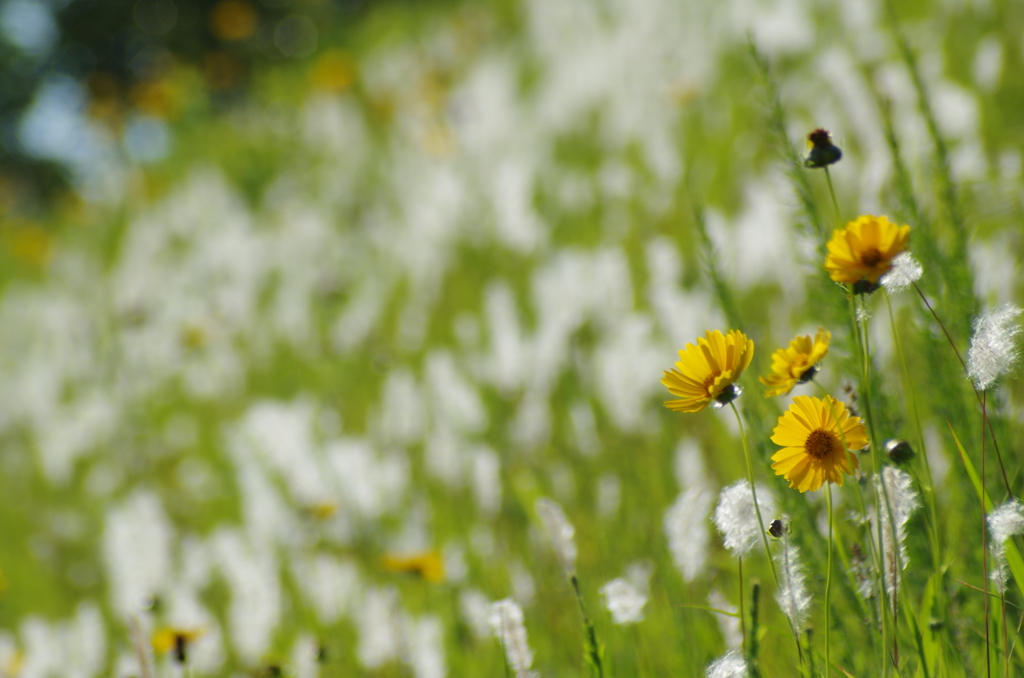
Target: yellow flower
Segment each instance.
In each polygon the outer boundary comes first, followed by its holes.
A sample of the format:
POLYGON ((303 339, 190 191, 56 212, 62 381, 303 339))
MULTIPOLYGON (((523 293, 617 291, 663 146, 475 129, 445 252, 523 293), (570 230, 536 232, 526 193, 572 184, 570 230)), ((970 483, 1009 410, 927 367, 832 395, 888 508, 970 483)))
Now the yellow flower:
POLYGON ((187 650, 188 646, 202 636, 204 632, 202 629, 186 629, 167 627, 158 630, 154 633, 151 640, 153 648, 158 654, 172 653, 179 663, 184 664, 187 660, 187 650))
POLYGON ((402 555, 386 554, 382 560, 382 565, 385 571, 396 573, 409 573, 418 575, 428 582, 433 583, 440 583, 444 581, 445 577, 444 563, 440 553, 435 550, 422 551, 424 552, 402 555))
POLYGON ((770 440, 784 448, 773 455, 773 470, 790 482, 790 486, 802 492, 818 490, 825 481, 843 486, 843 473, 850 474, 860 466, 856 455, 846 452, 864 448, 868 442, 865 428, 859 417, 851 416, 843 403, 828 396, 823 399, 806 396, 796 396, 788 409, 780 418, 770 440))
POLYGON ((824 266, 832 280, 842 283, 856 284, 866 280, 867 288, 863 291, 873 291, 882 276, 890 270, 892 259, 905 250, 908 244, 910 226, 899 226, 889 221, 887 217, 865 215, 850 223, 845 228, 836 230, 827 246, 828 252, 824 266))
POLYGON ((770 387, 765 396, 787 395, 797 383, 805 383, 813 378, 818 369, 817 365, 827 354, 831 334, 820 327, 813 341, 809 335, 797 337, 791 341, 788 348, 779 349, 772 354, 772 374, 766 377, 758 377, 761 383, 770 387))
POLYGON ((665 371, 662 382, 672 394, 681 398, 664 402, 667 408, 678 412, 698 412, 713 402, 715 408, 731 402, 742 391, 735 383, 750 363, 754 350, 754 342, 737 330, 731 330, 724 337, 719 330, 706 331, 706 337, 698 337, 696 346, 688 343, 679 353, 680 359, 671 371, 665 371))

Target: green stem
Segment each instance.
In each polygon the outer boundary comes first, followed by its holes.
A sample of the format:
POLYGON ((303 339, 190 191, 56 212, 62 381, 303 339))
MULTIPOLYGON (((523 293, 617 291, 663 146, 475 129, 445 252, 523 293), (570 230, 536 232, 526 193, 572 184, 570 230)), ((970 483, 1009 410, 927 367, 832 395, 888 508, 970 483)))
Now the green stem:
POLYGON ((747 648, 747 636, 745 615, 744 608, 744 584, 743 575, 742 556, 739 556, 738 561, 739 589, 739 611, 741 630, 741 646, 746 653, 747 648))
MULTIPOLYGON (((861 324, 858 320, 854 295, 851 285, 847 290, 847 294, 851 323, 861 369, 860 389, 865 401, 866 415, 869 431, 869 445, 872 458, 873 470, 877 473, 881 471, 880 463, 875 438, 871 413, 868 380, 868 353, 866 345, 866 337, 861 330, 861 324)), ((883 675, 888 675, 890 664, 885 655, 888 642, 888 617, 884 612, 887 608, 887 593, 884 574, 885 568, 883 527, 881 522, 882 510, 881 499, 876 491, 875 496, 875 513, 879 518, 877 522, 877 536, 871 539, 875 559, 879 597, 881 603, 879 616, 881 621, 882 641, 880 645, 883 675)), ((882 481, 883 493, 886 485, 882 481)))
POLYGON ((582 618, 587 642, 586 656, 592 668, 594 674, 599 678, 603 678, 604 674, 601 656, 600 647, 597 640, 595 628, 587 613, 577 576, 573 574, 570 579, 582 618))
MULTIPOLYGON (((882 472, 883 470, 874 422, 870 382, 870 339, 866 321, 862 328, 863 363, 862 368, 862 388, 870 437, 869 441, 874 469, 879 478, 879 483, 882 489, 882 498, 890 524, 890 531, 894 542, 890 546, 893 552, 893 560, 895 567, 893 578, 892 611, 893 609, 892 641, 893 645, 892 662, 898 673, 899 665, 898 626, 898 580, 900 571, 899 550, 896 538, 895 518, 893 514, 891 501, 882 472)), ((880 543, 884 541, 884 534, 880 512, 879 535, 880 543)))
POLYGON ((914 421, 918 445, 926 477, 926 483, 922 484, 929 511, 931 523, 929 533, 930 544, 932 552, 933 565, 938 572, 941 567, 941 554, 938 533, 938 522, 935 503, 934 483, 929 460, 926 452, 925 443, 916 396, 899 332, 896 325, 890 297, 886 290, 885 299, 893 337, 902 369, 906 391, 909 397, 911 413, 914 421))
POLYGON ((744 427, 740 414, 734 403, 730 402, 730 406, 734 413, 738 423, 741 441, 745 459, 748 479, 753 500, 754 507, 758 522, 759 530, 766 556, 768 560, 776 587, 778 588, 778 578, 774 563, 771 554, 766 532, 761 514, 757 496, 753 473, 753 469, 744 427))
POLYGON ((824 170, 829 191, 836 214, 837 224, 841 226, 842 222, 841 214, 836 197, 828 166, 824 166, 824 170))
POLYGON ((825 676, 829 675, 831 667, 830 634, 830 602, 833 567, 833 543, 834 539, 833 530, 833 506, 831 482, 826 482, 826 489, 825 493, 828 517, 828 556, 825 595, 825 676))
MULTIPOLYGON (((760 511, 753 474, 753 468, 743 422, 740 414, 734 403, 729 402, 738 423, 741 441, 745 459, 748 479, 748 483, 750 487, 762 542, 776 588, 779 591, 779 584, 778 575, 771 554, 764 524, 760 511)), ((793 633, 801 666, 803 663, 798 630, 789 622, 793 633)))

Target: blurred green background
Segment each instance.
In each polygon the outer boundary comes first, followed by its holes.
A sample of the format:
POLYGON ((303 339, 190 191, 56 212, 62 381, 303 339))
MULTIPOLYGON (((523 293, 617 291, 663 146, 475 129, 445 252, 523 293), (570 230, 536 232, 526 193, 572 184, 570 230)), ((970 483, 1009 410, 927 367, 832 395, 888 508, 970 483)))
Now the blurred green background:
MULTIPOLYGON (((926 267, 922 283, 963 352, 978 310, 1020 298, 1024 4, 1010 1, 878 2, 609 0, 377 1, 0 0, 0 676, 142 676, 130 630, 135 618, 144 647, 161 628, 193 634, 185 666, 157 651, 158 675, 498 676, 505 662, 487 623, 487 603, 511 596, 521 604, 540 675, 583 675, 582 635, 575 601, 533 511, 539 496, 557 499, 576 528, 580 580, 613 676, 696 676, 729 646, 728 618, 700 608, 736 605, 737 571, 707 518, 719 489, 745 475, 735 423, 724 411, 679 416, 662 408, 661 372, 704 330, 740 328, 758 344, 742 400, 762 480, 795 521, 816 596, 823 588, 822 497, 795 495, 768 468, 770 430, 786 402, 764 399, 755 377, 768 371, 771 351, 825 323, 834 343, 820 382, 836 397, 857 380, 844 297, 822 273, 818 235, 837 225, 822 175, 791 164, 812 127, 827 127, 845 156, 831 171, 843 219, 883 213, 912 226, 912 247, 926 267), (638 562, 652 566, 646 620, 632 628, 613 626, 597 589, 638 562), (693 511, 686 568, 670 551, 663 526, 666 510, 688 490, 693 511), (443 581, 400 570, 385 555, 415 555, 444 562, 443 581)), ((956 581, 981 586, 980 513, 945 424, 948 419, 976 457, 981 435, 975 398, 931 318, 909 292, 892 300, 913 379, 902 379, 885 306, 877 299, 871 324, 879 431, 912 439, 908 393, 916 392, 940 508, 937 524, 920 511, 913 517, 906 604, 944 647, 947 675, 972 675, 981 661, 981 595, 956 581), (940 533, 945 570, 930 560, 925 531, 940 533), (925 584, 938 570, 944 608, 937 610, 925 584)), ((854 675, 872 675, 871 641, 851 589, 834 595, 834 657, 854 675)), ((1012 487, 1019 488, 1020 386, 1012 379, 989 399, 1012 487)), ((792 675, 792 639, 766 588, 763 675, 792 675)), ((839 537, 849 551, 861 528, 841 493, 839 537)), ((767 581, 767 563, 756 553, 745 571, 767 581)), ((921 675, 907 630, 907 675, 921 675)), ((999 470, 990 463, 989 490, 1001 502, 999 470)))

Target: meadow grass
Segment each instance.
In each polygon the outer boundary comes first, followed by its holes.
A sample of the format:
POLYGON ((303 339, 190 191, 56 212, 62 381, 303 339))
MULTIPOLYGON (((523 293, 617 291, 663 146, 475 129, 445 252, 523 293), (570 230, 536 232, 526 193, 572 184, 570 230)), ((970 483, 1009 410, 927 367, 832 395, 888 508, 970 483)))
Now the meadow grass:
POLYGON ((664 1, 593 3, 562 1, 375 7, 356 29, 325 26, 318 54, 256 73, 244 99, 222 107, 184 66, 177 76, 187 112, 173 124, 175 151, 161 164, 127 168, 121 198, 103 203, 70 196, 44 215, 3 215, 0 254, 0 442, 0 676, 530 676, 942 676, 1019 675, 1024 667, 1020 492, 1018 378, 1013 371, 1016 318, 976 334, 978 317, 1020 299, 1021 125, 1012 119, 1024 98, 1019 35, 1024 17, 1004 3, 982 8, 883 3, 859 18, 797 2, 802 23, 744 1, 704 10, 664 1), (794 395, 832 397, 863 418, 870 443, 843 484, 800 493, 772 471, 773 432, 794 395), (867 213, 910 225, 909 250, 921 264, 920 280, 860 296, 830 279, 823 265, 832 233, 867 213), (710 330, 741 330, 756 346, 731 408, 671 413, 661 378, 682 348, 710 330), (833 333, 821 371, 787 396, 763 397, 772 353, 821 326, 833 333), (359 76, 341 91, 317 87, 316 60, 330 48, 345 49, 359 76), (819 125, 830 129, 845 157, 826 171, 804 166, 804 137, 819 125), (742 520, 711 521, 737 480, 759 493, 742 520), (963 71, 971 59, 987 37, 1002 47, 996 80, 963 71), (968 380, 978 355, 991 357, 998 379, 968 380), (725 548, 731 528, 749 535, 749 550, 725 548))

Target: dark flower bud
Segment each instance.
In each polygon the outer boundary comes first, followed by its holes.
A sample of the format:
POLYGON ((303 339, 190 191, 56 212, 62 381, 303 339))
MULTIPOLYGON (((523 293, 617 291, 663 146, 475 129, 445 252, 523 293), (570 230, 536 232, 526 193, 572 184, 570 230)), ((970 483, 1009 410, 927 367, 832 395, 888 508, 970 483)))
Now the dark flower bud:
POLYGON ((897 464, 902 464, 908 462, 916 455, 911 445, 907 441, 900 439, 890 439, 885 445, 885 451, 890 460, 897 464))
POLYGON ((808 136, 809 151, 804 160, 805 166, 811 168, 824 168, 839 161, 843 153, 832 142, 830 133, 824 129, 819 128, 812 131, 808 136))

